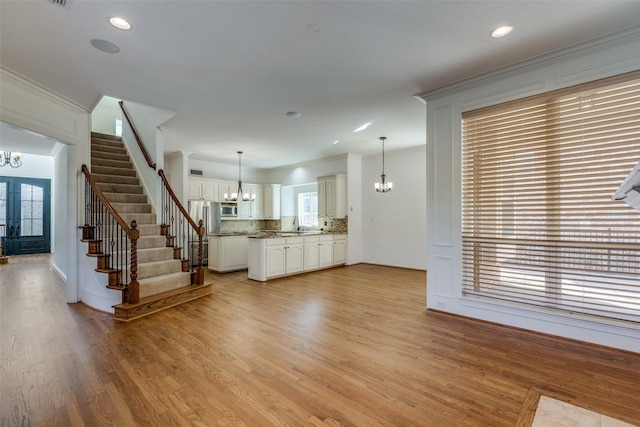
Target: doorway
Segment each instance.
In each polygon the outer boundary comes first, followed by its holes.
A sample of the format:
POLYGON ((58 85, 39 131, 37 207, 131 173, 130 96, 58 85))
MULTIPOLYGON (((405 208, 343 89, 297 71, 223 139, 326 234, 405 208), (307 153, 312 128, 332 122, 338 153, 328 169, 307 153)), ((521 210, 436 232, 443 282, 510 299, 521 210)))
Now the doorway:
POLYGON ((2 246, 4 255, 14 255, 50 253, 50 235, 51 193, 50 188, 51 184, 49 179, 44 179, 17 177, 0 177, 0 224, 7 224, 2 246))

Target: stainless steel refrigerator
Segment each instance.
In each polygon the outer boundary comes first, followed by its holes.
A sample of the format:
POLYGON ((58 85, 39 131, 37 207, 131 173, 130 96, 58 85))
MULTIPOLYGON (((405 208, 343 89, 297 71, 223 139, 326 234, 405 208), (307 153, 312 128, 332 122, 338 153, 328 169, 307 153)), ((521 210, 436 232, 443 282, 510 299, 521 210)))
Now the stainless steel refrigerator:
MULTIPOLYGON (((206 235, 211 234, 219 234, 221 229, 221 215, 220 202, 213 202, 196 200, 188 201, 188 212, 191 218, 198 224, 201 219, 203 222, 205 229, 205 238, 203 242, 203 251, 204 265, 208 265, 208 241, 206 235)), ((197 260, 198 242, 195 240, 190 241, 191 260, 197 260)))

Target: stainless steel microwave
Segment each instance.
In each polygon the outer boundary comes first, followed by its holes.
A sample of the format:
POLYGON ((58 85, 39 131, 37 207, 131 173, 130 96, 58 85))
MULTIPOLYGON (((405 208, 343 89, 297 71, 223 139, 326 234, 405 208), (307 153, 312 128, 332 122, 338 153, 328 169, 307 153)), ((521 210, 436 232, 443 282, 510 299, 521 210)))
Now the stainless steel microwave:
POLYGON ((237 217, 238 215, 238 209, 237 204, 233 203, 222 203, 220 208, 221 210, 221 217, 237 217))

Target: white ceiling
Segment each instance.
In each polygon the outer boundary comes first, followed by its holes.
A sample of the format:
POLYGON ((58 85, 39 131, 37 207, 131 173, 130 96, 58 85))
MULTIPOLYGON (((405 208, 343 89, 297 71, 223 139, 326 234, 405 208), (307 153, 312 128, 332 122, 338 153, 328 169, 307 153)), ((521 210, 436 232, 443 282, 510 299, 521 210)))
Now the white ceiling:
POLYGON ((244 150, 243 165, 265 169, 348 152, 366 155, 381 151, 379 136, 387 136, 386 151, 425 144, 425 106, 412 96, 540 55, 637 25, 640 21, 640 1, 197 1, 175 0, 153 1, 103 1, 73 0, 65 8, 44 0, 0 0, 0 63, 90 109, 102 94, 179 113, 165 124, 166 151, 182 150, 194 153, 192 158, 230 163, 237 162, 236 150, 244 150), (119 46, 120 52, 112 55, 92 48, 90 39, 105 39, 119 46), (515 26, 514 32, 504 39, 492 39, 488 33, 501 23, 515 26), (119 31, 107 23, 110 16, 122 16, 133 24, 131 31, 119 31), (355 134, 352 130, 367 122, 374 122, 367 130, 355 134), (284 115, 291 110, 304 114, 295 120, 284 115))

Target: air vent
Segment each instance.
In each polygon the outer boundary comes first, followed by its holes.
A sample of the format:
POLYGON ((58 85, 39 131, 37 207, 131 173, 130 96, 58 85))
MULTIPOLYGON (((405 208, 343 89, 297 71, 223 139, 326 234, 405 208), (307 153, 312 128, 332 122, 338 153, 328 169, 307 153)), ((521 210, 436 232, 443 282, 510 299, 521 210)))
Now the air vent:
POLYGON ((194 175, 201 176, 203 175, 203 171, 201 170, 197 170, 191 169, 190 171, 190 175, 194 175))
POLYGON ((63 7, 67 9, 70 9, 72 1, 73 0, 50 0, 51 3, 55 5, 63 7))

